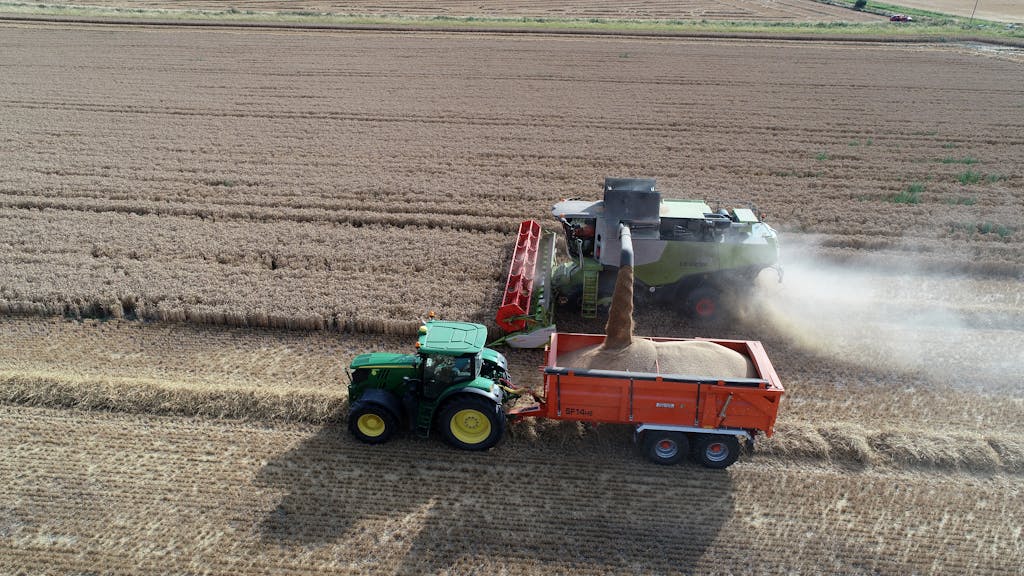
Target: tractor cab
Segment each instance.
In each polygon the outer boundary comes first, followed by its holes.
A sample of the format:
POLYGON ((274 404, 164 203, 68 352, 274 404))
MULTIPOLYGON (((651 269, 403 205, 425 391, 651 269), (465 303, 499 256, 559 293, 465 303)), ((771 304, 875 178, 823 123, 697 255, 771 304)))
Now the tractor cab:
POLYGON ((452 385, 473 383, 481 376, 482 356, 478 353, 459 356, 453 356, 445 354, 428 354, 422 356, 421 367, 422 371, 419 380, 422 384, 421 395, 425 398, 436 398, 452 385))
POLYGON ((481 378, 483 359, 482 354, 487 334, 485 329, 482 325, 460 322, 428 321, 419 328, 419 335, 416 345, 420 358, 420 377, 424 386, 424 396, 429 397, 437 397, 448 387, 458 384, 475 384, 488 389, 495 383, 487 378, 481 378))

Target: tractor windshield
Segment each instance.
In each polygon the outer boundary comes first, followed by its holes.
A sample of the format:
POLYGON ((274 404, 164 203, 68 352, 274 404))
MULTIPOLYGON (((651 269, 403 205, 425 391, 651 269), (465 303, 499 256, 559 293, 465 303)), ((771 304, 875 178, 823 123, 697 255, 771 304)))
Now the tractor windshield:
POLYGON ((481 362, 481 355, 477 354, 454 357, 445 355, 429 355, 424 358, 424 379, 428 381, 434 381, 445 386, 460 383, 474 381, 480 374, 481 362))

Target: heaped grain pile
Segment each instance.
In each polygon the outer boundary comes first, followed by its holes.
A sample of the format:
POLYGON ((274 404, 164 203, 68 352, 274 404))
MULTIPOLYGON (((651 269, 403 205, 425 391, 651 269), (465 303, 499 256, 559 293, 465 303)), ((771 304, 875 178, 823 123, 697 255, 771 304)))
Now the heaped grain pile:
POLYGON ((698 341, 658 342, 634 336, 633 305, 633 270, 631 266, 622 266, 617 274, 616 283, 605 329, 606 339, 602 344, 567 353, 560 362, 578 368, 702 376, 713 376, 721 378, 756 377, 757 373, 750 359, 740 353, 715 343, 698 341))
POLYGON ((757 377, 757 373, 748 357, 738 352, 712 342, 696 341, 687 341, 683 342, 658 342, 657 347, 659 365, 663 373, 682 374, 698 376, 712 376, 722 378, 734 378, 757 377))

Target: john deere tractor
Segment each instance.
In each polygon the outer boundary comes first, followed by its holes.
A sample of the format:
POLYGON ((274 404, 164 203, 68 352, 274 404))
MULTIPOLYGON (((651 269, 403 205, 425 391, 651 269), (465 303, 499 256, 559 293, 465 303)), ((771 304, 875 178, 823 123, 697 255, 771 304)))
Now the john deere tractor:
POLYGON ((349 408, 348 429, 359 440, 372 444, 384 443, 401 431, 408 431, 425 438, 436 430, 452 446, 467 450, 485 450, 495 445, 504 433, 506 421, 502 403, 517 397, 509 377, 505 356, 484 346, 488 332, 483 325, 430 319, 420 327, 415 353, 407 354, 378 352, 359 355, 350 363, 349 408))

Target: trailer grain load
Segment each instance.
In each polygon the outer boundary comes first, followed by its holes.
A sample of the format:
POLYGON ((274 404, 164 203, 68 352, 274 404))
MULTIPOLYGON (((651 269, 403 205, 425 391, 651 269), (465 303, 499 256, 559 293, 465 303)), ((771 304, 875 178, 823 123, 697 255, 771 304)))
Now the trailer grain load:
POLYGON ((678 374, 713 375, 725 378, 755 378, 758 374, 749 358, 738 352, 712 342, 702 341, 686 341, 682 342, 657 342, 659 368, 664 372, 678 374))

